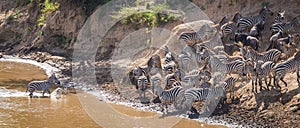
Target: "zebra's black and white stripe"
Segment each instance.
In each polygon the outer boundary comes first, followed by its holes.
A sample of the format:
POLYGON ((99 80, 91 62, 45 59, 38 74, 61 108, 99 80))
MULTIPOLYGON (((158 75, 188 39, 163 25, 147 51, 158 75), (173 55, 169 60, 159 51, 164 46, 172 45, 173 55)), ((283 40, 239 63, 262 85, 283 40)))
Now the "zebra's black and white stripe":
POLYGON ((168 111, 167 109, 167 105, 170 103, 174 103, 174 106, 177 107, 177 105, 180 101, 181 97, 183 96, 184 90, 181 86, 176 86, 172 88, 167 90, 163 90, 159 96, 159 97, 161 101, 161 105, 162 111, 164 111, 164 107, 166 107, 166 111, 168 111))
POLYGON ((281 51, 280 51, 276 49, 271 49, 265 52, 259 53, 252 48, 251 47, 247 47, 247 50, 245 55, 243 56, 246 58, 250 58, 255 62, 259 61, 260 60, 266 62, 266 61, 270 61, 277 62, 281 54, 281 51))
POLYGON ((148 75, 149 69, 147 66, 144 67, 138 66, 136 67, 132 70, 133 74, 133 75, 137 80, 138 78, 138 77, 142 76, 144 73, 144 75, 148 75))
POLYGON ((300 20, 300 15, 296 17, 291 20, 290 22, 276 23, 271 26, 270 29, 272 31, 272 35, 279 32, 279 31, 283 32, 292 30, 299 22, 300 20))
POLYGON ((297 75, 297 79, 298 85, 300 85, 299 76, 300 78, 299 73, 300 56, 300 51, 298 51, 292 58, 283 62, 276 64, 274 68, 275 70, 274 85, 280 88, 282 88, 279 85, 279 80, 281 80, 285 85, 286 87, 287 85, 287 83, 283 80, 285 75, 286 75, 286 73, 294 72, 295 71, 297 75))
POLYGON ((158 96, 158 95, 161 93, 156 91, 158 90, 154 88, 160 87, 161 89, 162 82, 162 78, 161 74, 158 73, 150 77, 150 79, 151 89, 153 94, 158 96))
POLYGON ((183 32, 185 33, 181 33, 179 37, 179 41, 181 41, 185 43, 190 46, 192 46, 198 42, 201 41, 201 37, 200 37, 199 33, 195 32, 183 32))
POLYGON ((229 96, 232 101, 234 98, 234 89, 233 88, 238 79, 233 77, 229 77, 227 78, 226 78, 224 82, 220 83, 220 87, 222 87, 226 90, 225 91, 230 93, 230 96, 229 96))
POLYGON ((192 108, 192 104, 196 101, 201 101, 209 99, 210 101, 212 97, 215 101, 215 97, 219 97, 217 98, 224 97, 225 95, 225 91, 223 87, 217 86, 218 87, 204 88, 192 88, 188 89, 184 92, 184 96, 182 102, 183 102, 182 104, 183 106, 181 107, 185 110, 191 109, 192 108))
POLYGON ((210 57, 212 58, 210 62, 211 62, 212 69, 214 69, 214 70, 219 72, 228 74, 230 75, 231 73, 235 73, 242 74, 244 70, 245 64, 245 62, 243 61, 238 60, 227 63, 224 63, 217 58, 215 57, 210 57))
POLYGON ((233 19, 229 22, 226 23, 221 26, 220 30, 222 34, 222 37, 227 37, 229 34, 234 33, 235 33, 236 27, 238 22, 242 17, 240 13, 236 13, 233 17, 233 19))
POLYGON ((145 98, 146 96, 146 91, 148 83, 148 81, 147 77, 143 74, 143 75, 138 77, 138 90, 140 91, 139 96, 140 98, 145 98), (143 97, 142 96, 143 94, 143 97))
POLYGON ((262 78, 264 79, 265 83, 265 84, 269 90, 269 87, 271 83, 272 75, 275 64, 274 62, 270 61, 265 62, 261 61, 258 61, 256 65, 255 64, 255 69, 258 75, 259 82, 261 89, 260 87, 260 92, 262 89, 262 85, 261 87, 262 82, 262 78), (267 83, 268 79, 267 81, 268 77, 270 79, 268 84, 268 81, 267 83))
POLYGON ((265 18, 267 14, 271 14, 272 16, 273 12, 266 7, 265 7, 260 11, 259 15, 248 17, 242 17, 239 21, 237 27, 238 25, 238 30, 241 32, 245 30, 246 28, 251 27, 258 23, 262 21, 265 21, 265 18))
POLYGON ((44 94, 46 91, 50 94, 51 93, 50 90, 51 84, 55 84, 59 85, 60 83, 60 82, 53 73, 48 79, 49 80, 41 81, 34 81, 29 83, 27 87, 26 92, 28 91, 30 92, 29 96, 31 97, 33 96, 33 92, 36 90, 41 90, 43 91, 42 95, 44 96, 44 94))

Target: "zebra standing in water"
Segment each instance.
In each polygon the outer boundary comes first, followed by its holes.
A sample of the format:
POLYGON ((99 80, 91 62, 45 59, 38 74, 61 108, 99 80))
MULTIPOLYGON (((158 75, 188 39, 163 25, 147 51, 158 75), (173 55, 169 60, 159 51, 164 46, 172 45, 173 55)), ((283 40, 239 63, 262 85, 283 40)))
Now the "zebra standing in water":
POLYGON ((238 31, 242 32, 243 31, 247 28, 251 27, 258 23, 262 21, 265 21, 265 18, 267 14, 273 15, 273 13, 270 9, 265 6, 260 12, 259 15, 248 17, 242 17, 239 21, 237 27, 238 27, 238 31))
POLYGON ((50 90, 49 90, 51 86, 51 84, 55 84, 59 85, 60 83, 60 82, 56 77, 53 73, 48 79, 49 80, 41 81, 34 81, 29 83, 28 85, 25 93, 27 93, 28 90, 30 92, 29 96, 31 97, 33 96, 33 92, 36 90, 41 90, 43 91, 42 95, 44 96, 44 94, 46 91, 50 94, 51 94, 50 90))
POLYGON ((272 31, 272 35, 280 31, 283 32, 286 30, 289 31, 292 29, 299 23, 300 19, 300 15, 296 16, 298 17, 293 18, 290 22, 276 23, 271 26, 270 30, 272 31))
POLYGON ((299 52, 295 53, 294 57, 293 57, 290 59, 286 61, 279 63, 277 65, 276 64, 274 68, 275 70, 274 85, 280 88, 281 90, 281 88, 278 83, 280 79, 285 85, 287 88, 287 83, 283 80, 285 75, 287 74, 285 73, 293 72, 295 71, 297 75, 297 78, 298 86, 300 86, 299 76, 300 78, 299 72, 300 56, 300 51, 297 51, 299 52))

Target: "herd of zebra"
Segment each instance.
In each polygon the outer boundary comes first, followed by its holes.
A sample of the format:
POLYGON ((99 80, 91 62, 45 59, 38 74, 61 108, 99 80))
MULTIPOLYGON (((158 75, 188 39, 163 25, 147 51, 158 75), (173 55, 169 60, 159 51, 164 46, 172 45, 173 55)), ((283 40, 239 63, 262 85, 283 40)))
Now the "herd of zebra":
POLYGON ((212 39, 204 40, 201 30, 193 32, 184 32, 180 34, 178 39, 186 44, 180 54, 173 52, 166 45, 161 48, 164 52, 164 56, 154 55, 149 59, 146 66, 136 66, 129 74, 131 82, 136 85, 136 89, 140 90, 140 97, 146 97, 146 91, 149 91, 160 99, 162 112, 172 102, 175 108, 183 110, 190 110, 194 102, 206 100, 210 97, 219 98, 223 97, 226 102, 226 93, 229 92, 231 100, 234 96, 232 87, 238 82, 252 81, 252 93, 259 93, 257 87, 259 84, 259 90, 263 91, 263 80, 265 81, 265 85, 264 89, 269 90, 273 88, 281 90, 279 83, 281 80, 287 87, 287 83, 283 80, 286 74, 296 72, 298 85, 300 86, 299 75, 300 53, 298 49, 300 41, 300 35, 292 32, 300 21, 300 15, 288 22, 284 15, 286 11, 279 11, 275 16, 272 11, 265 6, 256 16, 243 17, 240 13, 236 13, 230 21, 225 17, 218 23, 210 27, 217 31, 211 35, 212 39), (261 46, 262 42, 262 31, 267 31, 271 31, 270 41, 265 41, 271 43, 267 50, 262 50, 261 46), (264 29, 266 20, 267 14, 275 17, 269 30, 264 29), (273 87, 271 82, 273 79, 273 87), (227 37, 228 41, 225 40, 227 37))

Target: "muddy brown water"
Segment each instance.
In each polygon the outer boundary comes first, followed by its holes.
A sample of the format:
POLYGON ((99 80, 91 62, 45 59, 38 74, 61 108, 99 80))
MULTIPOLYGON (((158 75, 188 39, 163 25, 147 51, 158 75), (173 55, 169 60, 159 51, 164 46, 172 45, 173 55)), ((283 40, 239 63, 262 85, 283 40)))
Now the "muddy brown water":
MULTIPOLYGON (((185 127, 194 128, 202 127, 219 128, 225 126, 210 125, 196 121, 187 119, 182 119, 175 117, 160 118, 160 114, 149 112, 139 111, 132 108, 121 105, 113 104, 109 104, 100 101, 95 97, 89 94, 83 92, 79 92, 76 94, 71 93, 59 99, 47 98, 28 98, 28 93, 20 96, 10 96, 9 92, 6 97, 0 96, 0 128, 22 127, 20 128, 27 127, 44 127, 51 128, 64 127, 68 128, 79 127, 91 128, 110 127, 121 127, 119 126, 130 127, 143 126, 144 122, 142 121, 147 121, 147 127, 160 127, 159 124, 164 124, 172 127, 181 128, 185 127), (122 120, 117 118, 125 118, 122 120)), ((27 83, 33 80, 43 80, 47 78, 47 76, 41 68, 28 64, 12 62, 0 62, 0 88, 3 88, 11 90, 19 90, 20 93, 24 93, 27 83)))

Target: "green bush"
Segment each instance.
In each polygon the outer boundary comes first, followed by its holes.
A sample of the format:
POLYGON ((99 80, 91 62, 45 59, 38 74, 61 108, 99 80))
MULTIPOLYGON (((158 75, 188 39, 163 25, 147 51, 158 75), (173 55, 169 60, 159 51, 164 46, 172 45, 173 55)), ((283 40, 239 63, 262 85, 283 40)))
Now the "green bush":
MULTIPOLYGON (((152 6, 148 3, 146 3, 145 6, 148 9, 141 11, 142 6, 130 7, 123 7, 117 12, 114 13, 116 14, 112 16, 113 18, 120 19, 122 24, 132 24, 136 26, 139 25, 147 25, 148 27, 152 27, 156 26, 176 20, 181 15, 176 14, 175 11, 170 10, 168 6, 165 4, 161 4, 153 6, 152 6)), ((136 5, 140 5, 139 0, 138 2, 137 0, 136 5)))
POLYGON ((45 0, 44 3, 40 3, 41 9, 41 15, 37 21, 37 25, 40 27, 44 25, 45 23, 45 19, 48 14, 50 14, 58 9, 60 5, 58 2, 53 1, 49 0, 45 0))

